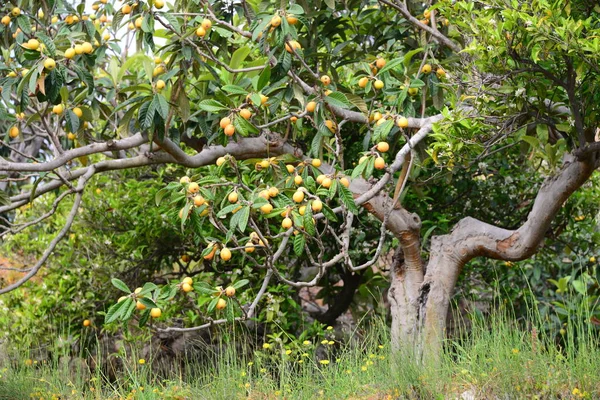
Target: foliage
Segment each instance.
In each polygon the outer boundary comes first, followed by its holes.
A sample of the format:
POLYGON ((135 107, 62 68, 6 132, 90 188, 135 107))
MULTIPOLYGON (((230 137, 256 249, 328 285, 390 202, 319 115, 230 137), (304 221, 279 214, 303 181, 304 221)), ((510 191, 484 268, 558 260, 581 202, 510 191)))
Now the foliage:
MULTIPOLYGON (((19 249, 43 261, 47 252, 56 253, 47 285, 13 293, 5 304, 13 308, 29 295, 35 300, 22 308, 24 315, 0 320, 5 326, 19 320, 18 332, 42 333, 48 323, 35 326, 35 311, 55 309, 67 301, 65 326, 73 327, 84 315, 104 316, 105 330, 148 325, 153 329, 208 327, 243 320, 257 321, 266 328, 263 337, 285 341, 278 331, 291 335, 303 330, 309 319, 301 313, 303 288, 316 286, 334 321, 355 300, 354 316, 378 308, 388 278, 379 271, 388 268, 401 234, 386 232, 389 215, 410 209, 422 217, 423 255, 428 255, 431 235, 448 233, 464 216, 475 216, 494 225, 515 229, 523 223, 542 182, 558 171, 565 152, 582 155, 594 142, 598 123, 599 9, 584 2, 493 0, 487 2, 441 1, 430 7, 412 3, 407 11, 424 19, 416 24, 397 3, 351 0, 342 5, 332 1, 213 3, 201 1, 164 2, 153 0, 119 6, 103 1, 93 3, 93 15, 66 2, 22 2, 22 10, 2 6, 8 14, 0 26, 2 49, 0 57, 0 132, 6 132, 2 149, 2 237, 9 237, 5 249, 19 249), (70 241, 53 248, 52 239, 71 229, 70 241), (18 232, 24 221, 41 229, 18 232), (68 265, 67 278, 54 272, 68 265), (126 28, 125 39, 115 39, 126 28), (384 210, 373 205, 381 199, 384 210)), ((569 203, 554 225, 547 249, 517 272, 512 266, 476 260, 467 271, 494 266, 493 273, 481 273, 487 283, 497 273, 500 286, 528 281, 541 302, 546 332, 568 321, 582 297, 593 307, 599 298, 594 246, 578 246, 585 259, 571 260, 572 243, 595 239, 597 227, 570 220, 569 210, 588 208, 598 194, 588 189, 569 203), (575 300, 558 296, 565 293, 577 293, 575 300)), ((467 276, 461 289, 489 299, 489 292, 467 276)), ((505 289, 506 296, 519 309, 529 292, 505 289)), ((321 321, 328 312, 316 312, 310 317, 321 321)))

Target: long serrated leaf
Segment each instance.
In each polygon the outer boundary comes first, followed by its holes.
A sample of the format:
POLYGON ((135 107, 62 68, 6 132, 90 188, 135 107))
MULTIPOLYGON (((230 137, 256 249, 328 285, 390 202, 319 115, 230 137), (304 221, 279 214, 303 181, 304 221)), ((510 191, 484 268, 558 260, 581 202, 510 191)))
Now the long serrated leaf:
POLYGON ((303 234, 299 233, 294 238, 294 251, 297 256, 301 256, 304 252, 304 248, 305 246, 306 240, 303 234))
POLYGON ((387 120, 383 123, 379 125, 376 125, 373 135, 373 141, 378 142, 384 140, 386 140, 389 133, 393 127, 394 126, 394 122, 392 119, 388 119, 390 120, 387 120))
POLYGON ((323 208, 321 211, 329 221, 331 221, 336 222, 338 219, 336 215, 330 207, 325 204, 323 204, 323 208))
POLYGON ((350 108, 352 104, 343 93, 339 92, 333 92, 329 94, 329 95, 325 97, 325 101, 332 106, 338 107, 341 108, 346 109, 350 108))
POLYGON ((214 310, 219 299, 220 298, 216 297, 212 299, 207 308, 207 312, 210 313, 212 313, 214 310))
POLYGON ((259 76, 257 83, 256 90, 260 91, 269 83, 271 75, 271 68, 267 66, 261 73, 259 76))
POLYGON ((217 213, 217 217, 223 217, 234 210, 239 207, 239 204, 230 204, 222 209, 217 213))
POLYGON ((313 219, 313 215, 311 205, 312 202, 309 202, 306 206, 306 210, 304 215, 303 218, 303 225, 307 233, 314 236, 316 233, 315 227, 313 219))
POLYGON ((141 328, 144 327, 149 319, 150 315, 150 311, 151 310, 147 309, 143 311, 140 317, 139 324, 138 326, 141 328))
POLYGON ((122 308, 123 312, 122 310, 120 317, 123 321, 126 321, 131 318, 131 317, 133 313, 136 308, 136 304, 132 299, 128 299, 126 300, 131 300, 126 308, 124 305, 122 308))
POLYGON ((216 100, 208 99, 209 100, 204 100, 199 103, 199 108, 205 111, 212 112, 217 112, 227 110, 229 109, 224 105, 216 100))
POLYGON ((124 282, 117 278, 112 278, 111 281, 112 285, 116 287, 118 289, 122 291, 127 293, 131 293, 131 291, 124 282))
POLYGON ((353 94, 347 93, 349 94, 345 94, 349 102, 350 102, 360 110, 363 114, 368 115, 368 107, 365 101, 362 97, 353 94))
POLYGON ((238 227, 241 232, 245 232, 246 228, 247 227, 250 215, 250 208, 249 206, 245 206, 239 211, 240 217, 238 223, 238 227))
POLYGON ((151 299, 147 297, 143 297, 139 298, 139 300, 142 304, 148 308, 156 308, 157 306, 155 302, 151 299))
POLYGON ((164 119, 166 119, 168 115, 168 111, 169 107, 167 102, 165 98, 162 94, 156 94, 153 99, 154 107, 157 113, 164 119))
POLYGON ((46 50, 51 57, 55 57, 56 55, 56 47, 53 40, 49 38, 46 34, 39 32, 36 36, 44 45, 46 49, 46 50))
POLYGON ((359 164, 353 169, 351 176, 354 179, 361 175, 365 169, 367 164, 366 162, 363 162, 359 164))
POLYGON ((242 279, 235 282, 230 286, 233 286, 236 290, 246 285, 250 282, 249 281, 248 279, 242 279))
POLYGON ((404 57, 400 57, 388 61, 384 67, 380 69, 378 73, 381 74, 390 70, 394 69, 400 65, 401 65, 404 59, 404 57))
POLYGON ((247 136, 251 134, 255 134, 259 132, 257 128, 248 121, 241 117, 236 117, 233 121, 234 126, 239 134, 243 136, 247 136))
POLYGON ((237 94, 244 95, 248 94, 248 91, 241 87, 236 85, 224 85, 221 89, 226 92, 232 94, 237 94))
POLYGON ((154 107, 154 101, 151 100, 145 103, 140 107, 138 119, 140 124, 143 129, 147 129, 150 128, 154 119, 155 110, 154 107))
POLYGON ((169 192, 170 191, 166 188, 163 188, 158 191, 157 192, 155 196, 155 202, 157 206, 159 206, 162 200, 169 192))
POLYGON ((32 30, 31 24, 28 17, 22 14, 16 18, 16 20, 17 24, 22 31, 26 34, 31 34, 31 28, 32 30))
POLYGON ((66 112, 65 116, 66 128, 68 132, 70 132, 74 133, 78 131, 80 125, 80 121, 76 114, 70 109, 66 112))
POLYGON ((337 185, 338 187, 338 192, 340 200, 346 207, 348 210, 354 213, 358 212, 358 209, 355 202, 352 194, 349 189, 345 187, 346 186, 339 184, 341 185, 337 185))
POLYGON ((135 302, 131 297, 117 303, 110 307, 105 317, 105 323, 110 323, 116 320, 132 306, 135 307, 135 302))

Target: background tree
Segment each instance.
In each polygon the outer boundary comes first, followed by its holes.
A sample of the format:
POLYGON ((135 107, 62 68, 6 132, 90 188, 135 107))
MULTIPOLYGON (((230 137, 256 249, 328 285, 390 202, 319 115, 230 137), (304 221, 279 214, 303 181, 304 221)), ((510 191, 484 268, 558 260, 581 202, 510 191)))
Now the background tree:
POLYGON ((120 279, 112 282, 128 294, 108 310, 106 321, 161 318, 163 308, 182 292, 194 291, 194 301, 211 315, 216 308, 223 316, 189 328, 169 327, 165 330, 196 330, 237 319, 274 318, 278 308, 270 303, 262 309, 263 296, 275 281, 300 290, 337 274, 349 287, 388 250, 396 248, 389 292, 394 347, 406 345, 436 356, 443 339, 449 302, 463 266, 478 255, 513 262, 533 256, 565 201, 588 180, 598 165, 597 127, 598 9, 586 2, 439 2, 428 7, 391 2, 299 2, 295 4, 178 2, 171 11, 157 1, 118 5, 96 2, 93 17, 65 2, 7 8, 3 24, 2 126, 5 132, 0 169, 4 174, 3 237, 51 218, 62 201, 72 201, 70 211, 48 248, 19 280, 0 289, 0 293, 10 292, 35 276, 74 223, 90 180, 97 174, 169 163, 186 167, 189 173, 139 202, 168 204, 169 221, 176 222, 196 246, 190 256, 204 261, 194 268, 229 273, 232 291, 197 278, 160 286, 149 282, 135 294, 120 279), (443 183, 451 197, 456 191, 454 178, 465 170, 488 179, 487 165, 504 161, 507 169, 517 164, 536 186, 516 185, 524 198, 508 215, 491 211, 486 222, 467 217, 441 228, 446 234, 432 237, 424 263, 421 242, 429 238, 435 227, 423 235, 420 215, 410 211, 435 209, 436 200, 421 208, 443 183), (53 192, 55 197, 44 214, 26 222, 15 221, 13 211, 53 192), (239 298, 246 274, 260 277, 258 287, 239 298), (360 247, 374 232, 361 229, 379 221, 372 247, 360 247), (123 41, 111 39, 125 25, 131 31, 123 41))

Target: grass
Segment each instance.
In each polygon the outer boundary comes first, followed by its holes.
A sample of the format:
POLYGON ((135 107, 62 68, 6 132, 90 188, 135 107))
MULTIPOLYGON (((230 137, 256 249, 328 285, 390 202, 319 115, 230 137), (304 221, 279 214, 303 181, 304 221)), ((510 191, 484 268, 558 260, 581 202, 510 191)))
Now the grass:
POLYGON ((600 346, 586 318, 570 326, 565 334, 562 347, 555 343, 556 336, 544 336, 535 329, 520 330, 515 322, 503 314, 495 314, 485 319, 475 319, 467 335, 448 342, 447 350, 437 365, 418 365, 403 355, 390 356, 388 329, 381 324, 371 325, 358 343, 344 346, 321 344, 316 339, 309 345, 300 344, 286 348, 273 344, 270 349, 257 349, 251 359, 237 355, 229 346, 208 364, 187 364, 179 368, 173 367, 166 380, 154 373, 151 359, 141 365, 136 355, 129 355, 122 376, 111 384, 98 372, 91 374, 82 370, 75 371, 57 360, 46 363, 30 363, 26 358, 0 367, 0 399, 240 399, 244 398, 257 399, 447 399, 470 395, 474 398, 591 399, 600 397, 600 346), (328 362, 319 362, 315 354, 325 358, 328 362))

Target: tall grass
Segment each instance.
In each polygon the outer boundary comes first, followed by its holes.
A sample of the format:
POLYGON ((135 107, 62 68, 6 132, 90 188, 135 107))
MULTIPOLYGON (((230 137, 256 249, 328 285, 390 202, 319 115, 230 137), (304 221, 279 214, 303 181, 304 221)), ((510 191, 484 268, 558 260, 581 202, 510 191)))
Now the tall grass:
POLYGON ((526 327, 516 321, 509 311, 497 311, 484 318, 470 315, 470 329, 464 328, 460 335, 449 340, 440 362, 436 364, 418 364, 405 355, 392 356, 389 347, 389 330, 382 322, 376 322, 367 327, 361 327, 361 338, 345 344, 323 345, 315 337, 308 346, 301 343, 286 347, 275 344, 269 349, 258 349, 240 355, 229 341, 239 340, 232 331, 213 354, 206 355, 210 362, 192 362, 172 367, 166 379, 155 374, 151 359, 140 365, 137 354, 123 354, 125 361, 123 372, 116 381, 111 383, 99 372, 89 373, 82 369, 73 369, 60 362, 60 348, 48 362, 28 365, 30 356, 27 351, 19 351, 16 360, 0 366, 0 399, 60 398, 65 399, 235 399, 240 398, 263 399, 386 399, 407 398, 411 399, 490 398, 600 398, 600 350, 597 333, 589 323, 589 314, 584 310, 579 310, 577 316, 562 335, 539 330, 542 322, 537 312, 532 312, 526 327))

